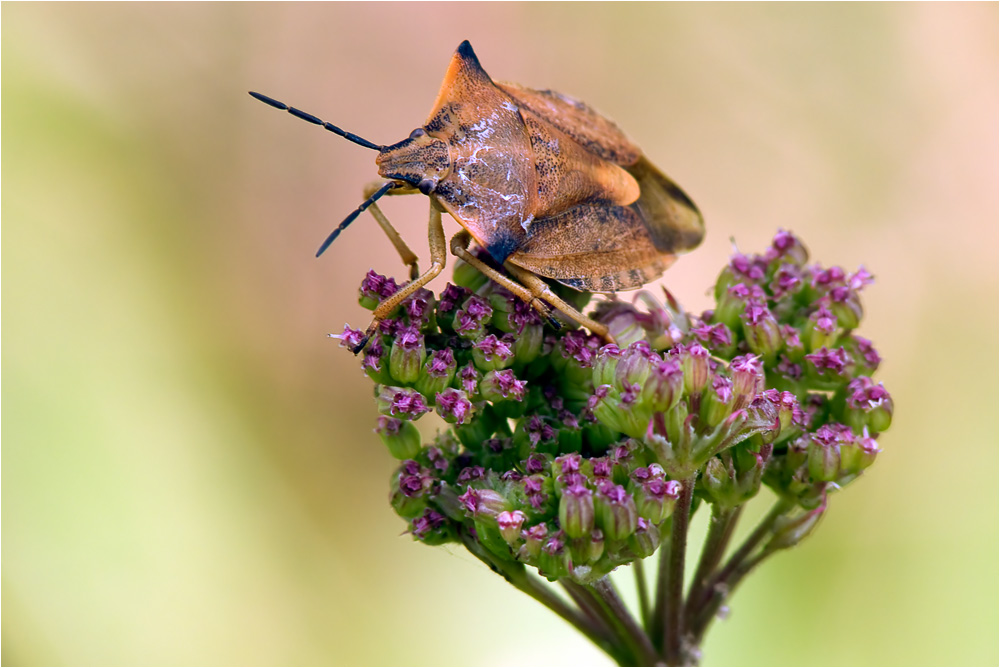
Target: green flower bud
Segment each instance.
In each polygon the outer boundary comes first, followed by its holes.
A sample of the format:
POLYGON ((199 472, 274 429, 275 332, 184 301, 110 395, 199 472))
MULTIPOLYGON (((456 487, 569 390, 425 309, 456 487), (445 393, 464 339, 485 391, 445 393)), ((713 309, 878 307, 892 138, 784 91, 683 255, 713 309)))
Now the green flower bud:
POLYGON ((682 396, 684 387, 684 374, 679 363, 675 359, 669 358, 666 360, 655 364, 645 382, 642 393, 642 398, 653 411, 666 411, 675 406, 682 396))
POLYGON ((376 430, 392 456, 400 460, 414 459, 422 449, 420 433, 411 422, 402 420, 381 414, 378 418, 378 425, 376 430))
POLYGON ((359 304, 366 309, 373 310, 385 299, 392 296, 398 291, 399 287, 393 278, 388 278, 377 273, 373 270, 369 270, 359 289, 359 304))
POLYGON ((731 380, 723 375, 713 375, 710 389, 704 393, 701 405, 701 419, 709 427, 713 428, 721 423, 732 413, 735 399, 731 380))
POLYGON ((573 484, 563 489, 559 504, 559 522, 562 529, 570 538, 579 538, 590 535, 594 527, 594 509, 593 492, 580 484, 573 484))
POLYGON ((655 357, 649 347, 648 343, 643 340, 628 346, 622 353, 616 368, 616 381, 618 387, 623 387, 627 384, 643 386, 652 369, 651 357, 655 357))
POLYGON ((593 564, 600 560, 604 554, 605 548, 605 544, 603 533, 598 529, 594 529, 589 536, 585 536, 571 541, 571 548, 574 564, 593 564))
POLYGON ((679 346, 676 350, 680 350, 681 367, 684 373, 684 384, 685 392, 689 395, 695 395, 701 393, 706 387, 710 381, 709 352, 697 342, 688 347, 683 349, 679 346))
POLYGON ((500 402, 508 400, 516 402, 523 401, 526 393, 527 382, 516 378, 512 370, 492 370, 487 372, 480 383, 479 391, 483 399, 493 402, 500 402))
MULTIPOLYGON (((727 264, 725 268, 720 273, 715 285, 713 293, 714 298, 717 303, 724 299, 727 293, 731 287, 742 282, 743 278, 738 275, 731 266, 727 264)), ((718 315, 718 309, 716 309, 716 315, 718 315)))
POLYGON ((592 380, 595 387, 606 385, 610 386, 615 383, 618 363, 622 356, 622 352, 618 346, 614 344, 609 344, 600 348, 593 363, 592 370, 592 380))
POLYGON ((865 427, 862 435, 842 444, 840 448, 841 466, 848 475, 859 473, 874 463, 876 457, 880 450, 875 439, 869 436, 867 428, 865 427))
POLYGON ((785 262, 789 262, 797 266, 803 266, 808 259, 808 251, 800 239, 790 232, 779 229, 772 241, 772 246, 770 251, 768 251, 769 257, 772 253, 775 257, 780 259, 785 262))
POLYGON ((766 306, 757 302, 750 302, 741 317, 743 332, 747 345, 753 353, 760 355, 767 360, 773 360, 782 347, 783 341, 780 328, 774 316, 766 306))
POLYGON ((537 558, 537 564, 540 575, 552 581, 568 576, 572 568, 572 555, 566 545, 563 537, 558 533, 546 539, 543 544, 537 558))
POLYGON ((729 368, 731 374, 733 398, 732 410, 740 410, 748 406, 764 386, 764 370, 760 359, 752 355, 735 357, 731 362, 729 368))
MULTIPOLYGON (((411 520, 421 515, 427 506, 427 502, 420 490, 420 480, 413 481, 403 470, 396 470, 390 478, 390 504, 396 513, 404 519, 411 520), (407 485, 406 491, 401 489, 401 484, 404 480, 407 485)), ((411 465, 416 465, 416 462, 411 462, 411 465)))
POLYGON ((665 480, 661 477, 654 477, 635 486, 633 495, 638 515, 653 524, 657 525, 671 516, 683 486, 680 482, 672 480, 665 480))
POLYGON ((512 548, 517 546, 522 542, 521 533, 521 529, 523 524, 526 519, 526 515, 521 510, 515 510, 511 511, 502 511, 497 516, 497 523, 502 537, 512 548))
POLYGON ((699 482, 712 502, 724 508, 732 507, 732 501, 735 496, 734 482, 735 472, 730 471, 726 464, 718 457, 713 457, 707 462, 699 482))
POLYGON ((438 414, 448 423, 461 425, 469 423, 475 414, 475 407, 468 399, 465 391, 448 388, 442 392, 435 395, 435 401, 438 414))
POLYGON ((824 348, 832 348, 838 337, 838 318, 822 304, 817 310, 810 315, 806 329, 806 334, 805 338, 810 352, 824 348))
POLYGON ((839 286, 832 289, 829 294, 830 300, 830 310, 839 324, 843 329, 850 330, 857 328, 863 316, 863 310, 858 292, 845 286, 839 286))
POLYGON ((521 365, 526 365, 537 359, 542 350, 542 344, 544 336, 544 330, 542 324, 529 324, 524 327, 522 331, 516 335, 514 342, 514 354, 516 362, 521 365))
POLYGON ((414 420, 430 410, 421 394, 412 389, 384 385, 379 387, 379 392, 376 398, 377 408, 382 415, 397 417, 404 420, 414 420))
POLYGON ((415 539, 432 546, 445 544, 456 540, 454 529, 444 516, 428 507, 423 515, 412 520, 410 524, 410 532, 415 539))
POLYGON ((414 385, 417 390, 424 396, 433 396, 443 391, 451 385, 456 374, 457 366, 452 350, 447 348, 434 351, 428 356, 414 385))
POLYGON ((537 524, 521 532, 521 537, 524 542, 518 553, 519 559, 528 562, 533 562, 538 559, 541 553, 542 547, 548 536, 548 528, 543 524, 537 524))
POLYGON ((600 484, 595 500, 596 517, 598 525, 608 540, 625 540, 636 530, 638 514, 633 500, 622 486, 606 481, 600 484))
POLYGON ((402 384, 410 384, 415 382, 420 374, 421 368, 427 356, 423 335, 415 328, 406 328, 394 337, 390 354, 389 365, 390 373, 395 380, 402 384))
POLYGON ((823 504, 811 511, 792 517, 785 516, 776 521, 773 536, 765 549, 770 550, 784 549, 794 546, 811 533, 825 512, 826 511, 825 496, 823 504))
POLYGON ((660 545, 660 532, 656 525, 641 517, 638 517, 635 532, 628 539, 628 546, 638 559, 643 559, 652 555, 660 545))
POLYGON ((862 376, 851 381, 846 388, 846 397, 844 415, 845 422, 860 433, 862 429, 866 428, 873 433, 880 433, 888 429, 891 423, 894 406, 892 398, 881 383, 876 384, 870 377, 862 376))
POLYGON ((638 310, 630 304, 622 302, 611 302, 611 306, 600 317, 600 321, 606 325, 609 333, 619 345, 626 346, 646 339, 648 333, 641 320, 638 310))
POLYGON ((740 330, 741 317, 747 305, 747 300, 756 295, 756 291, 748 287, 742 282, 733 283, 720 290, 720 286, 725 275, 725 282, 729 282, 732 274, 726 275, 730 271, 728 267, 720 277, 720 281, 716 287, 716 307, 713 314, 713 320, 717 323, 722 323, 734 331, 740 330))
POLYGON ((495 334, 490 334, 473 344, 472 355, 475 366, 483 372, 506 368, 514 362, 514 339, 509 334, 500 339, 495 334))
POLYGON ((833 481, 837 479, 840 468, 840 445, 842 438, 841 433, 828 425, 824 425, 812 435, 807 451, 809 475, 816 481, 833 481))
POLYGON ((464 507, 468 515, 475 519, 487 518, 495 520, 501 512, 511 509, 509 501, 500 493, 491 489, 478 489, 468 486, 465 493, 459 496, 458 500, 464 507))

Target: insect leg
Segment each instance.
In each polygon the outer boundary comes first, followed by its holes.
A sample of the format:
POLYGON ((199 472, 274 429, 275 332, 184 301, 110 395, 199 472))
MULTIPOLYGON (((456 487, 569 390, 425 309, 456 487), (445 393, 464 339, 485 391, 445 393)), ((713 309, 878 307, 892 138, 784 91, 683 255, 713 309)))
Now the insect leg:
POLYGON ((525 302, 529 304, 554 327, 558 328, 562 325, 552 317, 551 310, 540 299, 536 299, 532 292, 517 282, 499 272, 468 251, 468 247, 471 241, 471 235, 465 229, 454 236, 450 242, 452 254, 466 262, 525 302))
MULTIPOLYGON (((409 267, 410 280, 416 279, 419 274, 418 259, 389 221, 375 202, 369 206, 368 210, 376 220, 400 256, 403 263, 409 267)), ((365 186, 363 195, 366 199, 371 197, 385 183, 381 181, 377 181, 365 186)), ((405 194, 413 194, 418 191, 406 189, 389 190, 388 195, 405 194)))
POLYGON ((352 351, 357 354, 363 350, 372 336, 377 333, 379 325, 404 301, 414 293, 435 278, 444 269, 447 255, 445 238, 441 215, 443 211, 432 198, 430 208, 429 229, 428 233, 431 265, 428 270, 399 289, 396 293, 382 301, 374 310, 372 320, 363 339, 352 351))
POLYGON ((591 319, 557 296, 544 281, 535 274, 508 262, 504 266, 509 271, 530 290, 533 297, 543 299, 570 318, 597 335, 611 343, 615 343, 606 326, 591 319))

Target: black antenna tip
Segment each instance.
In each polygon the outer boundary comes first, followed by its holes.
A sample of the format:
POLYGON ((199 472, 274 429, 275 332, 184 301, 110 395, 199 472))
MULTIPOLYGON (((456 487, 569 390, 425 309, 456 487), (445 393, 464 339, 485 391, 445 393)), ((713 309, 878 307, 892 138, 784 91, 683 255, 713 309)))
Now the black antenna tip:
POLYGON ((287 110, 290 108, 283 103, 267 96, 253 91, 248 91, 251 96, 264 103, 280 110, 287 110))
POLYGON ((317 251, 315 255, 316 258, 320 257, 330 246, 336 239, 338 237, 341 230, 337 229, 326 238, 317 251))

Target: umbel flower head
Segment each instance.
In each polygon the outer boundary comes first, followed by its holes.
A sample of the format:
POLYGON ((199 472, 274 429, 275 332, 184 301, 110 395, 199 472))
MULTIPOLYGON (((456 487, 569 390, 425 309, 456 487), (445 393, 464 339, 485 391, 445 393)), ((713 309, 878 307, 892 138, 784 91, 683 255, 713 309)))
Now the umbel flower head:
MULTIPOLYGON (((376 384, 379 436, 400 463, 391 484, 391 502, 414 538, 432 545, 458 540, 486 552, 494 562, 527 564, 549 579, 592 584, 617 567, 653 554, 669 535, 672 514, 684 492, 721 513, 747 502, 765 484, 788 506, 801 508, 800 517, 788 519, 772 540, 774 548, 796 544, 827 508, 827 493, 844 487, 871 465, 879 452, 876 439, 891 423, 894 402, 883 386, 871 378, 881 360, 871 342, 854 334, 863 314, 859 293, 873 278, 863 268, 853 272, 809 264, 805 246, 789 232, 779 232, 763 255, 735 254, 715 282, 715 308, 699 315, 685 314, 668 293, 663 304, 645 291, 630 302, 615 299, 597 302, 592 317, 608 325, 616 344, 567 325, 557 331, 518 298, 464 265, 455 269, 456 281, 437 296, 420 289, 385 321, 363 354, 362 368, 376 384), (412 423, 433 410, 450 426, 424 445, 412 423)), ((394 280, 370 272, 360 287, 359 302, 370 309, 400 288, 394 280)), ((361 332, 347 327, 339 337, 348 349, 362 339, 361 332)), ((583 306, 590 296, 555 287, 560 295, 583 306)))

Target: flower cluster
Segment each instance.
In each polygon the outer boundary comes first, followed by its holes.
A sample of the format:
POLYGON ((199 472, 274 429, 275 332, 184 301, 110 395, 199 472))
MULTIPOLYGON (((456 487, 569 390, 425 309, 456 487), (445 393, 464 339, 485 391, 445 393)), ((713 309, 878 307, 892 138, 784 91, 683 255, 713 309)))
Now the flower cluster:
MULTIPOLYGON (((607 326, 616 344, 566 324, 557 331, 524 302, 464 264, 456 268, 454 281, 439 296, 418 289, 381 327, 363 353, 362 368, 377 383, 378 434, 401 465, 392 478, 391 502, 414 538, 432 545, 457 540, 485 551, 493 561, 529 564, 547 579, 592 583, 620 565, 652 555, 668 535, 672 514, 682 496, 721 510, 736 508, 756 495, 762 483, 803 513, 785 521, 771 539, 776 548, 794 544, 811 529, 826 506, 827 492, 843 487, 871 465, 879 451, 875 438, 891 423, 893 404, 888 392, 870 377, 881 361, 871 342, 854 334, 863 314, 858 293, 873 279, 863 268, 853 273, 808 264, 807 250, 795 236, 780 231, 764 255, 735 255, 715 283, 715 309, 697 316, 684 313, 667 293, 665 305, 643 291, 631 302, 608 300, 597 303, 592 317, 607 326), (451 426, 425 445, 412 422, 433 410, 451 426)), ((370 308, 400 289, 394 280, 369 272, 360 289, 360 303, 370 308)), ((363 332, 347 327, 339 337, 348 349, 362 341, 363 332)), ((565 298, 583 306, 591 296, 554 287, 565 298)))

